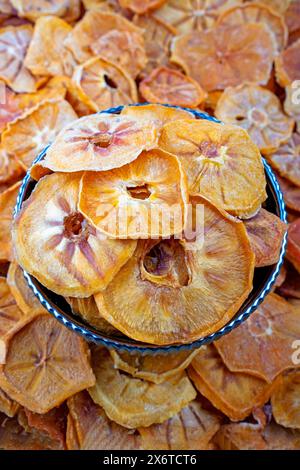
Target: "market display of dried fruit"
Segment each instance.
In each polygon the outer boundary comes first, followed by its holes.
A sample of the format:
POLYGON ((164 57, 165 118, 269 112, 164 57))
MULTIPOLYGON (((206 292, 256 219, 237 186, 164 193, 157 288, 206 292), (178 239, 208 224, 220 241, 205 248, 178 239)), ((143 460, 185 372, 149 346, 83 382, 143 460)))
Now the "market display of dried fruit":
POLYGON ((0 0, 0 450, 300 450, 300 0, 33 0, 0 0), (60 301, 75 321, 106 337, 172 349, 155 355, 96 346, 52 317, 29 288, 23 269, 60 301), (264 276, 278 262, 286 233, 288 239, 286 257, 275 286, 249 318, 230 333, 198 349, 176 349, 218 331, 232 320, 257 286, 257 276, 264 276), (262 155, 275 173, 288 211, 288 224, 271 211, 262 155), (15 219, 13 212, 24 175, 29 170, 32 180, 28 196, 15 219), (44 158, 32 166, 34 159, 50 144, 44 158), (200 117, 205 111, 215 118, 209 121, 200 117), (105 112, 122 105, 122 111, 105 112))

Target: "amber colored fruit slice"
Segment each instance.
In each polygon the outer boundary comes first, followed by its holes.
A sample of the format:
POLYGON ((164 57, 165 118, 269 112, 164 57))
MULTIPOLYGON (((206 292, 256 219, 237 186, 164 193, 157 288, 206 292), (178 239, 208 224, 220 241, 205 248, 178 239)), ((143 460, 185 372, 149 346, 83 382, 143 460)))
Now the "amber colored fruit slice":
POLYGON ((275 294, 270 294, 259 308, 239 327, 226 336, 217 341, 215 345, 225 364, 233 372, 242 372, 250 374, 271 382, 282 372, 295 367, 295 365, 292 360, 293 352, 293 342, 300 338, 300 317, 289 303, 279 296, 275 294))
POLYGON ((148 59, 146 55, 144 38, 141 33, 130 31, 120 31, 116 29, 113 29, 96 40, 91 46, 93 53, 109 61, 114 63, 126 71, 132 78, 136 78, 146 65, 148 59))
POLYGON ((5 184, 11 185, 21 179, 24 174, 23 168, 14 158, 10 157, 5 149, 0 145, 0 184, 5 184))
POLYGON ((225 123, 238 125, 247 130, 252 140, 258 147, 262 153, 267 154, 275 152, 281 144, 287 142, 291 136, 294 128, 294 120, 287 116, 283 113, 281 103, 274 93, 261 87, 250 85, 242 85, 242 86, 225 90, 218 103, 215 113, 218 118, 225 123))
POLYGON ((134 117, 130 117, 106 114, 95 114, 95 115, 84 117, 64 128, 48 151, 46 156, 41 165, 54 171, 69 172, 75 172, 85 170, 104 171, 120 167, 135 160, 143 150, 149 150, 155 147, 157 143, 157 130, 151 121, 147 123, 143 121, 139 121, 134 117))
POLYGON ((88 346, 80 337, 63 326, 54 318, 47 314, 36 317, 33 321, 17 332, 9 341, 5 365, 1 366, 0 381, 1 387, 11 397, 30 410, 37 413, 46 413, 55 407, 60 405, 70 396, 94 384, 95 379, 89 363, 89 353, 88 346))
POLYGON ((246 221, 245 222, 247 232, 250 239, 251 247, 255 254, 256 263, 256 267, 263 267, 272 265, 277 263, 279 259, 285 233, 287 232, 287 225, 280 218, 264 209, 261 209, 254 217, 246 221))
POLYGON ((0 116, 0 133, 4 130, 7 124, 11 121, 15 120, 22 112, 18 105, 16 98, 16 94, 7 86, 3 80, 0 80, 1 99, 0 116))
MULTIPOLYGON (((287 269, 285 264, 283 264, 279 272, 279 274, 276 280, 274 285, 273 290, 274 291, 277 289, 281 288, 281 287, 284 283, 286 281, 287 273, 287 269)), ((280 291, 278 291, 276 292, 280 294, 280 291)))
POLYGON ((178 71, 165 67, 160 67, 153 70, 151 74, 140 83, 139 87, 139 91, 146 101, 157 103, 164 103, 172 105, 194 108, 200 105, 206 97, 206 93, 202 89, 197 83, 196 81, 178 71))
POLYGON ((272 395, 271 402, 273 415, 277 423, 287 428, 300 429, 300 411, 299 407, 300 385, 300 371, 294 371, 296 372, 291 372, 283 376, 281 383, 272 395))
POLYGON ((74 314, 80 316, 89 324, 101 332, 108 336, 113 335, 122 336, 122 334, 111 325, 104 319, 99 311, 93 296, 86 298, 79 298, 69 297, 67 300, 71 307, 74 314))
POLYGON ((127 9, 123 9, 120 5, 119 0, 82 0, 83 5, 86 10, 96 9, 104 11, 113 13, 117 13, 129 19, 131 19, 132 15, 132 12, 127 9))
POLYGON ((204 200, 199 198, 194 206, 193 224, 196 223, 197 211, 203 211, 203 220, 198 219, 197 229, 187 235, 190 240, 164 240, 149 248, 145 242, 139 242, 137 252, 120 271, 109 286, 95 297, 99 310, 106 319, 125 334, 135 339, 155 344, 187 343, 214 332, 226 324, 237 311, 252 289, 254 259, 244 225, 230 220, 222 214, 214 207, 204 200), (231 273, 229 278, 227 272, 231 273))
POLYGON ((295 80, 291 85, 287 86, 285 90, 286 94, 286 98, 284 104, 284 109, 286 113, 287 114, 295 120, 297 124, 297 129, 299 133, 300 131, 300 105, 299 107, 300 99, 300 92, 299 81, 295 80))
POLYGON ((140 379, 134 378, 115 369, 113 361, 108 351, 104 349, 99 349, 93 353, 92 361, 92 365, 96 378, 96 384, 88 390, 94 402, 103 407, 108 417, 117 423, 127 428, 133 428, 149 426, 154 423, 161 423, 173 416, 177 413, 196 397, 196 393, 184 371, 160 384, 151 383, 140 379))
POLYGON ((281 14, 284 14, 288 8, 291 2, 291 0, 260 0, 260 2, 258 2, 268 6, 274 10, 275 11, 281 14))
POLYGON ((277 49, 279 52, 287 46, 288 36, 288 30, 284 20, 281 14, 269 7, 259 2, 249 3, 251 2, 239 5, 227 10, 218 18, 217 25, 220 26, 233 26, 241 24, 254 23, 264 23, 276 37, 277 49))
POLYGON ((4 413, 6 416, 10 417, 14 417, 18 411, 20 406, 19 405, 19 404, 12 400, 10 398, 4 391, 0 389, 0 413, 4 413))
POLYGON ((52 16, 46 16, 38 19, 35 25, 34 33, 25 58, 24 65, 35 75, 42 75, 47 76, 64 75, 71 76, 75 65, 75 61, 70 51, 64 45, 64 41, 68 35, 72 31, 72 27, 62 19, 52 16), (51 47, 48 46, 51 39, 51 47))
POLYGON ((79 96, 82 100, 91 110, 95 112, 124 104, 134 103, 138 101, 136 84, 126 71, 113 63, 98 57, 95 57, 82 64, 75 68, 73 76, 73 81, 79 89, 79 96))
POLYGON ((233 421, 240 421, 250 415, 255 408, 262 406, 270 399, 271 394, 275 387, 275 384, 269 384, 263 380, 243 373, 233 373, 226 367, 216 349, 213 345, 209 345, 200 349, 197 355, 193 360, 189 370, 189 376, 197 389, 203 395, 218 409, 233 421))
POLYGON ((26 0, 11 0, 12 5, 17 9, 18 16, 26 18, 31 21, 36 21, 42 16, 54 15, 55 16, 63 17, 66 21, 73 22, 80 16, 81 10, 80 0, 34 0, 29 2, 26 0))
POLYGON ((158 145, 165 150, 178 156, 187 175, 188 180, 189 192, 193 194, 199 194, 207 198, 220 207, 234 215, 246 218, 251 216, 260 208, 261 204, 266 198, 265 188, 266 183, 262 160, 259 151, 246 132, 236 126, 219 124, 203 120, 184 120, 165 124, 158 145))
POLYGON ((104 172, 85 172, 82 178, 80 191, 79 206, 80 211, 96 228, 109 237, 118 238, 147 238, 168 237, 182 232, 185 226, 188 200, 187 188, 185 175, 176 157, 159 149, 141 153, 136 160, 120 168, 104 172))
POLYGON ((296 212, 300 212, 300 187, 293 184, 289 181, 286 179, 282 178, 277 175, 277 178, 282 192, 284 197, 284 201, 288 209, 290 209, 296 212))
POLYGON ((123 16, 109 12, 96 9, 93 9, 86 12, 82 19, 76 24, 69 36, 65 41, 65 45, 71 50, 75 58, 80 62, 86 61, 95 55, 92 50, 92 44, 96 43, 99 38, 112 30, 135 32, 140 34, 142 33, 141 29, 136 26, 125 18, 123 16))
POLYGON ((300 301, 300 275, 292 266, 288 266, 286 279, 285 279, 284 283, 280 286, 279 293, 281 295, 284 297, 291 298, 299 299, 300 301))
POLYGON ((119 2, 122 8, 126 8, 137 14, 143 14, 156 9, 160 7, 163 3, 166 3, 166 0, 119 0, 119 2))
POLYGON ((152 71, 154 69, 160 66, 170 66, 169 53, 170 45, 172 40, 176 34, 176 30, 170 25, 152 15, 136 15, 133 20, 133 23, 144 30, 145 48, 148 60, 147 64, 141 74, 142 77, 148 76, 152 71))
POLYGON ((276 76, 279 83, 282 87, 285 87, 292 84, 294 81, 299 80, 300 76, 300 39, 299 39, 291 45, 281 53, 278 57, 275 62, 276 68, 276 76))
POLYGON ((77 116, 70 104, 64 100, 43 102, 24 115, 14 122, 9 124, 6 130, 2 135, 2 145, 9 155, 15 157, 25 169, 31 166, 32 162, 47 145, 52 142, 57 134, 68 124, 76 120, 77 116))
POLYGON ((288 28, 289 34, 289 41, 291 44, 295 40, 300 38, 300 4, 299 0, 291 0, 289 6, 285 12, 285 16, 284 18, 288 28))
POLYGON ((115 350, 109 350, 113 359, 115 368, 128 373, 134 377, 146 380, 158 384, 163 382, 183 370, 187 368, 197 353, 197 351, 184 351, 176 353, 160 354, 154 356, 152 355, 142 355, 138 353, 134 354, 115 350))
POLYGON ((94 403, 87 392, 82 392, 75 395, 68 400, 69 416, 67 430, 67 446, 68 450, 136 450, 140 449, 140 437, 137 433, 124 428, 109 419, 102 408, 94 403))
POLYGON ((144 450, 207 450, 209 443, 220 427, 220 419, 213 411, 209 411, 203 408, 200 401, 195 400, 181 410, 178 414, 161 424, 154 424, 149 427, 139 428, 142 440, 142 446, 144 450))
POLYGON ((292 263, 296 270, 300 273, 300 218, 297 218, 296 220, 292 222, 289 226, 288 233, 288 242, 287 251, 286 255, 288 260, 292 263))
POLYGON ((14 257, 13 252, 11 238, 11 230, 13 218, 13 212, 16 202, 17 197, 20 187, 20 181, 14 185, 7 189, 7 190, 0 194, 0 240, 0 258, 1 262, 6 261, 13 261, 14 257))
POLYGON ((300 187, 300 133, 294 132, 286 144, 282 144, 276 152, 268 156, 268 160, 271 164, 273 168, 277 170, 281 176, 286 178, 292 183, 299 187, 300 187))
POLYGON ((245 82, 250 82, 262 84, 266 84, 269 79, 276 50, 276 45, 274 37, 267 27, 261 23, 251 23, 235 26, 214 28, 208 31, 184 34, 176 37, 172 43, 171 52, 172 50, 171 61, 179 65, 207 91, 221 90, 227 87, 240 85, 245 82))
POLYGON ((0 29, 0 78, 4 80, 15 92, 31 92, 35 91, 39 82, 24 65, 24 59, 33 34, 33 29, 31 25, 24 25, 20 26, 9 26, 0 29))
POLYGON ((226 10, 232 6, 238 4, 238 0, 209 0, 211 1, 203 0, 170 0, 158 10, 155 12, 155 16, 169 23, 176 28, 177 32, 181 34, 190 32, 206 30, 212 28, 221 12, 226 10))
POLYGON ((126 240, 112 240, 104 237, 91 226, 78 210, 79 187, 81 175, 57 174, 52 174, 41 179, 30 197, 24 205, 14 224, 14 239, 16 256, 20 265, 28 272, 34 276, 47 288, 61 295, 79 297, 88 297, 101 289, 105 288, 121 267, 132 255, 136 245, 136 241, 126 240), (42 214, 39 208, 43 207, 42 214))

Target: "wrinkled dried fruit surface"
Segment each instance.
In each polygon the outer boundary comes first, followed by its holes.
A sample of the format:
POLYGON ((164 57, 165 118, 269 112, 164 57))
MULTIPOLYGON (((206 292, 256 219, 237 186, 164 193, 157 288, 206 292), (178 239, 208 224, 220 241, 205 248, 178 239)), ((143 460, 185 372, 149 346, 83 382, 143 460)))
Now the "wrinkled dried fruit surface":
POLYGON ((282 382, 272 395, 272 399, 271 399, 273 415, 277 423, 287 428, 300 429, 300 411, 299 407, 300 385, 300 372, 291 372, 282 377, 282 382))
POLYGON ((67 446, 69 450, 136 450, 140 449, 140 438, 138 434, 118 425, 109 419, 101 407, 95 404, 87 392, 82 392, 68 399, 69 416, 67 430, 67 446))
POLYGON ((58 323, 56 319, 47 314, 39 316, 16 333, 9 341, 5 365, 1 366, 0 381, 1 387, 11 397, 30 410, 37 413, 46 413, 74 394, 94 384, 95 379, 89 363, 89 351, 85 342, 77 335, 58 323))
POLYGON ((20 183, 18 182, 5 191, 0 194, 0 215, 1 213, 0 222, 0 261, 13 261, 14 257, 12 245, 11 235, 11 231, 13 219, 13 213, 16 203, 17 196, 19 192, 20 187, 20 183))
POLYGON ((216 28, 208 31, 184 34, 176 37, 172 43, 172 53, 171 60, 179 65, 207 91, 221 90, 230 86, 238 86, 245 82, 252 82, 262 84, 266 84, 269 78, 276 49, 274 37, 267 27, 260 23, 252 24, 216 28))
POLYGON ((293 184, 289 181, 276 175, 282 192, 284 197, 284 201, 288 209, 290 209, 296 212, 300 212, 300 187, 293 184))
POLYGON ((288 28, 289 34, 289 43, 293 42, 300 37, 300 5, 299 0, 291 0, 289 6, 286 11, 285 13, 285 17, 284 18, 288 28))
POLYGON ((139 14, 143 14, 148 12, 149 11, 156 9, 166 2, 166 0, 119 0, 121 7, 129 9, 135 13, 139 14))
POLYGON ((213 332, 228 322, 237 311, 252 288, 254 258, 243 224, 231 221, 206 201, 199 198, 197 202, 201 209, 194 207, 191 217, 193 228, 200 211, 203 211, 203 218, 195 231, 189 233, 190 240, 164 240, 149 247, 145 241, 140 241, 134 255, 119 272, 112 283, 106 289, 95 297, 99 309, 106 319, 125 334, 135 339, 155 344, 187 343, 213 332))
POLYGON ((209 443, 212 438, 220 428, 220 419, 214 412, 208 411, 203 408, 200 402, 195 400, 181 410, 178 414, 161 424, 155 424, 149 427, 143 428, 139 428, 142 440, 142 446, 144 450, 207 450, 209 443))
POLYGON ((32 291, 27 284, 24 275, 22 268, 16 263, 12 262, 9 267, 7 275, 7 281, 8 285, 19 308, 25 313, 29 315, 35 315, 45 313, 45 310, 32 291))
POLYGON ((276 76, 279 83, 282 87, 284 87, 292 84, 292 81, 299 80, 300 75, 300 39, 299 39, 282 52, 280 56, 275 60, 276 68, 276 76))
POLYGON ((281 373, 286 370, 295 368, 292 358, 294 350, 293 343, 300 337, 300 317, 290 304, 286 300, 275 294, 270 294, 266 298, 262 305, 238 328, 216 342, 215 345, 224 362, 232 372, 242 372, 250 374, 271 382, 281 373))
POLYGON ((268 156, 268 161, 271 163, 272 167, 276 169, 282 177, 284 177, 297 186, 300 187, 300 133, 294 132, 291 137, 287 143, 280 146, 278 150, 274 153, 268 156))
POLYGON ((288 260, 292 263, 296 270, 300 273, 300 218, 297 218, 296 220, 289 225, 288 234, 288 243, 286 256, 288 260))
POLYGON ((93 370, 96 377, 96 385, 88 390, 94 402, 102 406, 108 417, 117 423, 127 428, 133 428, 149 426, 154 423, 161 423, 173 416, 177 413, 196 397, 196 393, 185 372, 181 372, 168 380, 160 384, 156 384, 139 379, 131 377, 114 368, 113 360, 110 356, 108 351, 104 349, 99 349, 93 353, 92 362, 93 370))
POLYGON ((254 217, 246 221, 245 222, 247 232, 250 239, 251 247, 255 254, 256 262, 255 261, 256 267, 270 266, 278 262, 285 233, 287 232, 287 225, 278 217, 262 208, 254 217))
POLYGON ((294 82, 290 85, 285 88, 286 98, 284 104, 284 109, 285 113, 291 117, 296 121, 298 133, 300 130, 300 118, 299 97, 300 97, 299 90, 298 82, 296 79, 296 82, 294 82))
POLYGON ((265 188, 266 182, 260 153, 245 131, 235 126, 218 124, 204 120, 187 120, 168 123, 163 128, 158 145, 165 150, 178 156, 187 175, 190 193, 204 196, 220 207, 234 215, 247 218, 258 210, 262 202, 266 199, 265 188))
POLYGON ((0 413, 4 413, 6 416, 10 417, 14 417, 16 414, 19 408, 19 404, 12 400, 10 398, 4 391, 0 389, 0 413))
POLYGON ((287 271, 287 275, 284 283, 280 286, 279 293, 281 295, 288 298, 293 298, 300 299, 300 273, 299 273, 291 266, 289 266, 287 271))
POLYGON ((270 154, 277 150, 281 144, 287 142, 292 134, 294 126, 294 120, 288 117, 283 113, 281 103, 275 94, 261 87, 250 85, 243 85, 236 88, 228 88, 223 94, 218 102, 215 114, 222 121, 229 124, 235 124, 240 126, 248 132, 252 140, 258 147, 263 154, 270 154))
POLYGON ((0 184, 6 184, 11 187, 15 182, 19 181, 24 174, 24 171, 20 164, 16 161, 14 157, 8 155, 7 151, 0 145, 0 184))
POLYGON ((14 239, 16 250, 16 256, 20 265, 50 290, 62 295, 77 297, 88 297, 101 289, 105 288, 121 267, 130 257, 133 253, 135 248, 135 242, 130 240, 116 240, 106 239, 92 226, 88 222, 78 210, 79 187, 81 174, 68 175, 64 174, 52 174, 41 179, 34 191, 24 205, 16 220, 14 227, 14 239), (42 215, 39 209, 43 206, 42 215))
POLYGON ((46 435, 55 442, 63 448, 66 448, 65 437, 66 432, 67 412, 67 408, 65 404, 61 406, 54 408, 47 413, 43 414, 34 413, 24 407, 23 411, 25 416, 24 421, 26 420, 25 430, 34 430, 38 433, 39 432, 46 435))

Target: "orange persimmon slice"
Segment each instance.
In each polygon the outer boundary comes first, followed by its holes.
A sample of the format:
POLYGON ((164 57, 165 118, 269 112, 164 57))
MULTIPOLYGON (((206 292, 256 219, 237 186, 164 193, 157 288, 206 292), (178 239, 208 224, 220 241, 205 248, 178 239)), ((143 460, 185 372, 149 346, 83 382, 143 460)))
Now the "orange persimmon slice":
POLYGON ((282 177, 284 177, 297 186, 300 187, 300 133, 294 132, 286 144, 282 144, 277 151, 272 154, 268 155, 268 161, 271 163, 272 167, 276 169, 282 177))
POLYGON ((8 395, 2 390, 0 388, 0 412, 5 414, 6 416, 10 417, 14 417, 18 411, 20 407, 20 405, 14 401, 10 399, 8 395))
POLYGON ((300 411, 299 407, 300 385, 300 371, 294 371, 283 376, 280 386, 276 388, 271 398, 272 410, 273 415, 277 423, 284 427, 296 429, 300 429, 300 411))
POLYGON ((284 178, 282 178, 278 175, 276 175, 282 192, 284 197, 284 201, 288 209, 292 209, 291 210, 296 212, 300 212, 300 187, 293 184, 291 182, 284 178))
POLYGON ((14 257, 12 244, 11 237, 11 231, 13 219, 13 213, 16 203, 17 195, 18 195, 21 183, 17 182, 12 186, 7 189, 7 190, 0 194, 0 240, 0 261, 13 261, 14 257))
POLYGON ((300 218, 297 218, 296 220, 292 222, 289 226, 288 233, 288 242, 287 251, 286 255, 288 260, 292 263, 296 270, 300 273, 300 218))
POLYGON ((299 80, 300 76, 300 37, 299 39, 282 52, 276 59, 275 63, 276 67, 276 76, 277 80, 282 87, 285 87, 292 84, 294 81, 299 80))
POLYGON ((166 0, 119 0, 120 6, 123 8, 128 9, 140 15, 156 9, 160 7, 162 4, 166 2, 166 0))

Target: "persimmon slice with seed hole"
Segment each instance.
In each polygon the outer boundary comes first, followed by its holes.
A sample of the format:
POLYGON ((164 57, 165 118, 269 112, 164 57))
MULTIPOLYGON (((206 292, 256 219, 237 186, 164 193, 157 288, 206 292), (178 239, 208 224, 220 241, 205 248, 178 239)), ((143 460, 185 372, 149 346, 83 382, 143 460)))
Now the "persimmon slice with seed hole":
POLYGON ((127 429, 110 420, 103 409, 94 403, 88 393, 85 391, 79 393, 68 399, 69 416, 67 430, 67 444, 68 450, 73 450, 77 449, 84 450, 136 450, 140 449, 140 437, 137 432, 127 429))
POLYGON ((240 372, 247 373, 271 382, 281 373, 286 370, 296 367, 292 360, 293 352, 293 342, 300 338, 300 317, 289 304, 286 300, 273 293, 268 295, 262 305, 239 327, 226 336, 217 341, 215 345, 224 362, 232 372, 240 372))
POLYGON ((205 200, 200 198, 194 201, 193 212, 193 232, 188 235, 189 240, 162 240, 149 247, 145 241, 140 242, 134 255, 119 272, 112 283, 102 292, 95 296, 98 307, 104 317, 126 335, 137 340, 157 344, 187 343, 218 330, 228 322, 237 311, 252 289, 254 258, 243 223, 231 221, 205 200), (203 219, 197 219, 198 210, 203 211, 203 219), (203 238, 200 236, 204 227, 203 238))
POLYGON ((296 270, 300 273, 300 218, 297 218, 296 220, 292 222, 289 226, 288 233, 288 242, 287 251, 286 255, 288 260, 292 263, 296 270))
POLYGON ((154 423, 161 423, 173 416, 177 413, 196 397, 196 393, 185 372, 181 372, 160 384, 155 384, 136 378, 131 377, 114 368, 113 361, 108 351, 104 349, 99 349, 93 353, 92 360, 92 364, 96 379, 96 384, 88 390, 94 402, 103 407, 108 417, 112 420, 124 427, 134 429, 138 427, 144 427, 149 426, 154 423))
POLYGON ((281 53, 281 55, 277 57, 275 62, 276 68, 276 77, 280 85, 284 87, 291 85, 294 81, 299 80, 300 76, 300 39, 299 39, 291 45, 281 53))
POLYGON ((0 261, 13 261, 14 259, 12 243, 11 238, 11 230, 13 219, 13 211, 15 206, 21 183, 18 182, 0 194, 0 244, 0 261))
POLYGON ((273 415, 277 423, 284 427, 296 429, 300 429, 300 412, 299 407, 300 385, 300 372, 298 371, 287 373, 283 378, 280 386, 275 389, 271 399, 273 415))
POLYGON ((282 144, 276 152, 268 156, 268 160, 272 166, 274 168, 279 172, 281 176, 286 178, 292 183, 299 187, 300 187, 300 133, 294 132, 289 140, 286 144, 282 144))
POLYGON ((120 167, 135 160, 143 150, 149 150, 155 147, 157 142, 157 131, 152 121, 147 123, 140 121, 134 117, 103 114, 96 114, 81 118, 67 127, 59 134, 54 143, 49 149, 45 158, 40 165, 53 171, 70 172, 74 172, 86 170, 102 171, 109 170, 120 167))
POLYGON ((263 154, 270 154, 277 150, 281 144, 287 141, 291 137, 294 126, 294 120, 284 114, 282 108, 281 104, 277 96, 270 91, 258 86, 250 85, 242 85, 242 86, 225 90, 218 103, 215 113, 216 117, 227 124, 235 124, 241 127, 247 131, 253 141, 258 147, 263 154))
POLYGON ((220 419, 214 412, 204 409, 199 400, 195 400, 181 410, 178 414, 161 424, 154 424, 148 427, 139 428, 142 440, 142 447, 146 450, 206 450, 210 441, 220 428, 220 419))
POLYGON ((134 251, 136 242, 129 240, 112 240, 104 237, 91 226, 78 209, 79 186, 81 175, 53 174, 41 179, 30 197, 25 203, 14 225, 14 237, 17 259, 21 266, 28 272, 37 278, 45 287, 61 295, 77 297, 88 297, 106 286, 113 278, 120 268, 130 257, 134 251), (39 210, 43 205, 43 212, 39 210))
POLYGON ((266 184, 263 166, 260 153, 245 131, 235 126, 218 124, 204 120, 183 120, 165 124, 158 145, 165 150, 176 155, 180 160, 186 172, 188 179, 189 192, 193 194, 199 194, 209 199, 220 207, 234 215, 246 218, 251 216, 259 209, 261 204, 266 198, 265 188, 266 184))
POLYGON ((82 177, 79 204, 79 209, 92 224, 103 233, 110 237, 117 238, 146 238, 165 237, 181 233, 184 228, 186 219, 186 206, 188 199, 185 176, 175 156, 158 149, 147 152, 144 152, 134 161, 120 168, 104 172, 86 172, 82 177))
POLYGON ((197 353, 197 351, 184 351, 177 353, 172 353, 157 355, 142 355, 138 353, 134 354, 120 351, 111 350, 110 352, 116 368, 128 373, 134 377, 150 381, 158 384, 163 382, 179 372, 186 369, 197 353))

